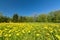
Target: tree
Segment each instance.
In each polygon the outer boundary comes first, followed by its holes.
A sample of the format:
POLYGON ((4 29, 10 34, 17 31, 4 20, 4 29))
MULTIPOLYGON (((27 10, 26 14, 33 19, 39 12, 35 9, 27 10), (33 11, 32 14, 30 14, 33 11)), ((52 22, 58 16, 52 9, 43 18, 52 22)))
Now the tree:
POLYGON ((48 16, 48 20, 52 22, 60 22, 60 10, 56 11, 55 11, 48 13, 49 15, 48 16))
POLYGON ((17 13, 16 12, 13 16, 12 21, 14 22, 18 22, 18 17, 19 17, 17 13))
POLYGON ((37 21, 40 22, 47 22, 47 15, 45 14, 40 14, 39 16, 38 14, 37 21))

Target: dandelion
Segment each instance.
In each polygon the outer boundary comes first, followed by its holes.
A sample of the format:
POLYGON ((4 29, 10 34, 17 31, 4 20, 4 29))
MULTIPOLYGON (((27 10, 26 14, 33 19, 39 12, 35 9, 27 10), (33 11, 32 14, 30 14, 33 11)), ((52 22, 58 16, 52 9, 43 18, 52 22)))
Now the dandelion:
POLYGON ((36 34, 36 36, 40 36, 40 34, 36 34))
POLYGON ((30 31, 27 32, 30 33, 30 31))
POLYGON ((9 30, 9 33, 13 32, 11 31, 13 30, 9 30))
POLYGON ((51 34, 47 33, 45 34, 48 36, 51 34))
POLYGON ((1 29, 0 32, 0 38, 2 35, 3 31, 1 29))
POLYGON ((58 31, 60 32, 60 28, 58 31))
POLYGON ((59 35, 55 35, 59 40, 60 40, 60 36, 59 35))
POLYGON ((3 35, 6 37, 9 35, 7 34, 3 35))
POLYGON ((26 33, 24 32, 26 31, 22 30, 23 33, 26 33))
POLYGON ((19 36, 19 33, 15 34, 18 36, 19 36))
POLYGON ((9 37, 11 37, 11 34, 9 34, 9 37))
POLYGON ((51 32, 53 32, 53 29, 51 28, 47 29, 51 32))
POLYGON ((8 30, 6 27, 5 30, 8 30))
POLYGON ((43 27, 46 29, 48 29, 48 27, 43 27))

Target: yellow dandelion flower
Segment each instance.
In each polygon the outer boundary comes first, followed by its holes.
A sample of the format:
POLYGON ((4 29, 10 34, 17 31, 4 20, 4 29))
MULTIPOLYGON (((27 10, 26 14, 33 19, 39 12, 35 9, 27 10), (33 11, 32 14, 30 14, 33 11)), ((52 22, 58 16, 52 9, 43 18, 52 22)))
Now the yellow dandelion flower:
POLYGON ((59 40, 60 40, 60 36, 59 35, 55 35, 59 40))
POLYGON ((53 32, 53 29, 51 28, 47 29, 51 32, 53 32))
POLYGON ((2 35, 3 31, 1 29, 0 32, 0 38, 2 35))
POLYGON ((48 29, 48 27, 43 27, 46 29, 48 29))
POLYGON ((9 33, 13 31, 11 30, 9 30, 9 33))
POLYGON ((27 32, 30 33, 30 31, 27 32))
POLYGON ((24 32, 26 31, 22 30, 23 33, 26 33, 24 32))
POLYGON ((40 34, 36 34, 36 36, 40 36, 40 34))
POLYGON ((7 34, 3 35, 6 37, 9 35, 7 34))
POLYGON ((58 31, 60 32, 60 28, 58 31))
POLYGON ((51 34, 47 33, 45 34, 49 36, 51 34))
POLYGON ((15 34, 18 36, 19 36, 19 33, 15 34))
POLYGON ((9 37, 11 37, 11 34, 9 34, 9 37))

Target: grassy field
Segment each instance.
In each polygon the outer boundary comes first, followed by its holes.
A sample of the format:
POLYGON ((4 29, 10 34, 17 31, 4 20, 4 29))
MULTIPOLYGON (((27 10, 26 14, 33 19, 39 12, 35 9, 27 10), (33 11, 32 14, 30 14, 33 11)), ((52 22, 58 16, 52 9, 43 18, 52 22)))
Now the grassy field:
POLYGON ((58 23, 0 23, 0 40, 60 40, 60 24, 58 23))

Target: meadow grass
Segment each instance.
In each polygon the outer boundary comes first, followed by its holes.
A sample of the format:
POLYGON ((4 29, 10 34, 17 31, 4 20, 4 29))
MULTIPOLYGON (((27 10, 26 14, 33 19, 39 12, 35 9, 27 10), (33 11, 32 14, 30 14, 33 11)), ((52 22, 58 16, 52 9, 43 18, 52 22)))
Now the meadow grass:
POLYGON ((0 40, 60 40, 60 23, 35 23, 29 22, 31 23, 0 23, 0 40))

